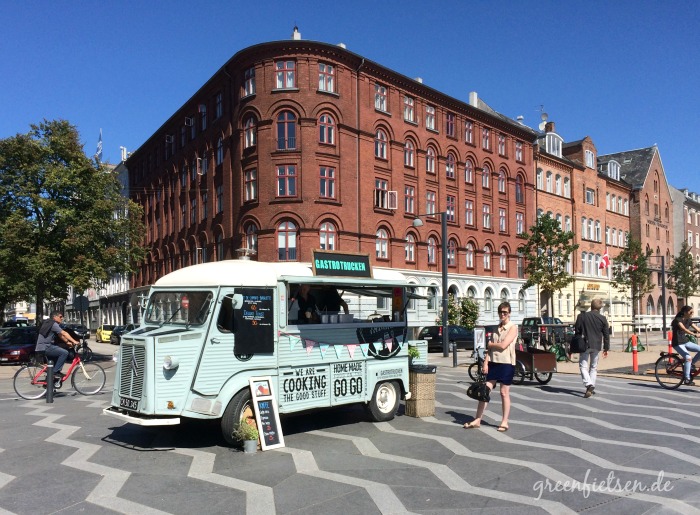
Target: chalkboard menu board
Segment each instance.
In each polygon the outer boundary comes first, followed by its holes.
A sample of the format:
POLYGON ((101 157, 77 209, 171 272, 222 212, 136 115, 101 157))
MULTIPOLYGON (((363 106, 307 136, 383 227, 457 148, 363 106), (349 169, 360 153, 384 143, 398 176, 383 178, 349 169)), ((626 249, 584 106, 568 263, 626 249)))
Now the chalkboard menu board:
POLYGON ((274 311, 273 288, 238 288, 234 293, 242 295, 242 304, 234 307, 235 354, 274 353, 274 311))
POLYGON ((280 447, 284 447, 284 442, 283 435, 279 418, 278 407, 272 386, 272 381, 270 376, 264 377, 255 377, 249 378, 249 381, 256 419, 257 426, 260 434, 261 447, 263 451, 280 447))

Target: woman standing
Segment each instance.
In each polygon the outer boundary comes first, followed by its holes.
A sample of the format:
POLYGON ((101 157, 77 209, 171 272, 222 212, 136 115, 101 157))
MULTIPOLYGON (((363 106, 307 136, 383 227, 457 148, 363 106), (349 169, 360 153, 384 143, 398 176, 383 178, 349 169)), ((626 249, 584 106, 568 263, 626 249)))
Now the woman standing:
MULTIPOLYGON (((516 360, 515 347, 515 342, 517 338, 517 327, 510 321, 511 305, 507 302, 503 302, 498 307, 499 322, 498 332, 493 334, 493 341, 487 343, 485 360, 483 366, 483 370, 486 375, 486 382, 489 392, 493 390, 497 383, 501 382, 500 391, 502 402, 502 420, 497 430, 504 433, 509 427, 508 422, 510 407, 509 389, 514 377, 516 360)), ((474 420, 463 425, 466 429, 480 428, 482 417, 488 403, 480 400, 474 420)))

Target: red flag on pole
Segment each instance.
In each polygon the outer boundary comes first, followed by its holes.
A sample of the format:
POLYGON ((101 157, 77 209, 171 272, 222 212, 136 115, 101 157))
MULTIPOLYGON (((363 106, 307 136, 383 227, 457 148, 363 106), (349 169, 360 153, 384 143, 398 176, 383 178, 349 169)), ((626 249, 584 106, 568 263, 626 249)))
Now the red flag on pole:
POLYGON ((608 251, 608 249, 606 246, 606 250, 604 255, 603 255, 599 264, 599 269, 605 269, 610 266, 610 259, 608 251))

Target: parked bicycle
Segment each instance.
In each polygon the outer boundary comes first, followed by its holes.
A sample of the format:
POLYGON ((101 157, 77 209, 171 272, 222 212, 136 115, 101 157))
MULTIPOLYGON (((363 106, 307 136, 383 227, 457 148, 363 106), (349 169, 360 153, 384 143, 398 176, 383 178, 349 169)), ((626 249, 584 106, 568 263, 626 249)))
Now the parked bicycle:
MULTIPOLYGON (((655 377, 660 386, 666 389, 677 389, 682 385, 684 378, 684 358, 677 353, 660 352, 660 357, 655 364, 655 377)), ((700 369, 693 367, 690 374, 691 380, 700 374, 700 369)))
POLYGON ((551 332, 548 337, 545 349, 555 354, 557 362, 564 361, 577 363, 579 360, 579 354, 570 352, 570 339, 563 336, 557 336, 555 332, 551 332))
POLYGON ((51 386, 57 390, 61 388, 62 384, 70 377, 72 387, 79 393, 83 395, 93 395, 99 393, 103 388, 106 382, 106 374, 103 368, 97 363, 86 363, 82 361, 80 354, 72 351, 74 357, 65 375, 59 379, 55 378, 54 385, 48 385, 47 380, 48 363, 32 363, 22 366, 15 374, 13 380, 13 386, 16 393, 21 397, 29 400, 38 399, 46 395, 47 388, 51 386))
POLYGON ((482 382, 486 380, 486 376, 483 372, 484 354, 485 350, 482 346, 472 352, 471 357, 475 359, 475 362, 470 365, 468 369, 468 373, 471 379, 476 382, 482 382))

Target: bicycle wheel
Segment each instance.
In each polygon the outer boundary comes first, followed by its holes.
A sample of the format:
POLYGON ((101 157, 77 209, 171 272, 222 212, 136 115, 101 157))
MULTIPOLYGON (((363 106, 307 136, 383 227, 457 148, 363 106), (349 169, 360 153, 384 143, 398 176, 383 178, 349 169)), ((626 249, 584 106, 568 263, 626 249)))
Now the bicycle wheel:
POLYGON ((570 342, 565 342, 564 346, 565 348, 567 361, 569 362, 578 363, 581 356, 577 353, 571 353, 570 348, 570 342))
POLYGON ((519 384, 517 385, 523 384, 526 376, 526 370, 524 365, 521 361, 517 361, 515 367, 515 372, 513 380, 513 384, 519 384))
POLYGON ((468 373, 470 378, 475 382, 479 381, 483 374, 481 372, 478 361, 470 365, 468 369, 468 373))
POLYGON ((15 374, 13 380, 13 386, 16 393, 21 397, 28 400, 38 399, 42 397, 46 394, 46 380, 45 376, 40 380, 36 380, 44 368, 34 365, 27 365, 21 367, 15 374))
POLYGON ((93 356, 93 351, 86 345, 82 346, 78 346, 75 351, 80 357, 82 362, 88 362, 92 360, 93 356))
POLYGON ((553 374, 550 372, 546 373, 535 373, 534 375, 536 380, 541 384, 546 384, 550 382, 553 374))
POLYGON ((96 363, 80 363, 71 376, 71 383, 74 389, 83 395, 93 395, 101 391, 106 382, 106 375, 104 369, 96 363))
POLYGON ((670 354, 664 354, 655 362, 655 377, 660 386, 666 389, 676 389, 680 387, 683 381, 683 362, 677 356, 670 354))

